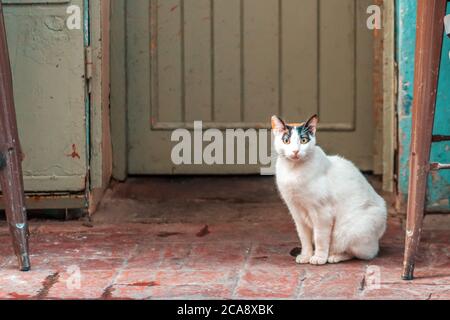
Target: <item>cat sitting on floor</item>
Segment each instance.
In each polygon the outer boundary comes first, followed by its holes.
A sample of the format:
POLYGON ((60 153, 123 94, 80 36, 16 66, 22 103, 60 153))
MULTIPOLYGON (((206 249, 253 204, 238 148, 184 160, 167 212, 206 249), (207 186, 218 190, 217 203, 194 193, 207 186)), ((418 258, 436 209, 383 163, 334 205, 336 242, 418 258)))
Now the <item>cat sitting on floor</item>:
POLYGON ((316 134, 318 122, 318 116, 313 116, 306 123, 287 124, 277 116, 272 116, 272 129, 275 139, 274 143, 278 158, 276 166, 276 179, 279 191, 289 210, 294 220, 302 248, 301 254, 297 256, 296 263, 303 264, 323 265, 327 263, 336 263, 356 258, 366 260, 373 259, 379 252, 379 241, 385 231, 387 214, 385 201, 380 197, 353 163, 339 156, 327 156, 321 148, 316 145, 316 134))

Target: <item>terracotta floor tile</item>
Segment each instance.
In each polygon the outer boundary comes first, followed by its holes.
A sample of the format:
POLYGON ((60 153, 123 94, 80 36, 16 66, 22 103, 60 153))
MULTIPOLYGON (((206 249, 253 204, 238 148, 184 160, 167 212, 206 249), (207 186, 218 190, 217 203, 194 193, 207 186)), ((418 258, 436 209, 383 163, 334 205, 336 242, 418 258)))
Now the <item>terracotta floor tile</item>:
POLYGON ((128 182, 116 185, 107 195, 94 218, 93 227, 85 227, 81 221, 32 221, 30 243, 32 272, 17 272, 17 261, 13 254, 9 231, 5 222, 0 222, 0 299, 252 299, 450 299, 450 232, 445 230, 424 229, 416 263, 415 281, 401 281, 405 237, 402 217, 390 217, 386 234, 382 239, 379 255, 372 261, 353 260, 333 265, 316 266, 296 264, 291 251, 300 246, 292 219, 278 196, 272 178, 262 179, 258 177, 240 178, 162 178, 132 179, 128 182))

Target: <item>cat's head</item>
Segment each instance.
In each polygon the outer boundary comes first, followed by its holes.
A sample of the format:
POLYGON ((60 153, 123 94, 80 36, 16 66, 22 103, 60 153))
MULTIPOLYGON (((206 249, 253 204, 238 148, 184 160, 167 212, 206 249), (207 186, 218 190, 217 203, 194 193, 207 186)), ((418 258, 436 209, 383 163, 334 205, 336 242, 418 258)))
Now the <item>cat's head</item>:
POLYGON ((279 156, 295 162, 299 162, 307 159, 316 146, 316 136, 318 121, 318 116, 314 114, 308 121, 301 123, 296 123, 288 124, 280 118, 276 116, 272 116, 272 131, 274 135, 274 143, 275 149, 279 156))

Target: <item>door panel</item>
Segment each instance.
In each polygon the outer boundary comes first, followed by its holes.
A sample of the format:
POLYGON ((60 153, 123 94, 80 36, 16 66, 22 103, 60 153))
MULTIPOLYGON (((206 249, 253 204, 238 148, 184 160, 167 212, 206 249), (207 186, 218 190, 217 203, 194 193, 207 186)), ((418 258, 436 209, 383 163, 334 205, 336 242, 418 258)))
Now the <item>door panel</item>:
POLYGON ((241 63, 229 63, 232 61, 240 61, 242 52, 240 49, 241 37, 241 18, 240 14, 241 10, 241 0, 217 0, 213 2, 214 21, 212 25, 214 32, 213 71, 214 81, 213 98, 213 105, 212 109, 214 114, 213 118, 220 123, 235 123, 240 121, 241 117, 242 98, 241 93, 241 63))
MULTIPOLYGON (((243 52, 243 69, 242 86, 241 90, 243 94, 242 115, 241 122, 267 122, 267 115, 277 114, 278 110, 279 87, 278 82, 279 67, 278 46, 279 27, 278 18, 279 1, 275 0, 245 0, 242 9, 243 21, 242 40, 241 45, 243 52)), ((239 63, 239 61, 230 61, 230 63, 239 63)))
POLYGON ((281 113, 288 119, 302 119, 307 116, 318 112, 319 93, 318 70, 318 46, 319 40, 318 36, 319 2, 316 0, 306 0, 304 1, 281 1, 282 6, 281 45, 281 76, 280 80, 282 92, 281 102, 280 100, 281 113))
POLYGON ((341 154, 352 160, 363 170, 372 170, 372 95, 371 91, 372 39, 371 33, 365 25, 366 9, 371 1, 339 0, 156 0, 140 0, 127 3, 128 19, 128 56, 129 170, 131 174, 202 173, 259 173, 259 166, 244 165, 234 166, 173 166, 170 157, 174 144, 170 140, 171 131, 178 128, 192 129, 194 120, 203 120, 203 128, 269 128, 269 119, 274 114, 280 114, 289 121, 301 121, 317 112, 321 118, 319 142, 327 152, 341 154))
POLYGON ((13 77, 14 95, 21 143, 25 158, 23 163, 25 190, 34 192, 53 191, 57 192, 70 191, 81 191, 85 189, 87 167, 86 160, 85 91, 83 30, 68 30, 65 23, 67 17, 66 8, 72 4, 78 5, 83 13, 83 0, 65 1, 61 0, 45 1, 34 0, 20 1, 9 0, 5 2, 4 11, 13 77))
POLYGON ((320 41, 319 58, 320 89, 320 100, 319 104, 321 120, 322 124, 340 124, 348 128, 354 128, 354 119, 356 88, 355 87, 355 58, 356 46, 355 4, 354 0, 330 0, 325 1, 321 1, 319 9, 321 13, 319 27, 320 41), (336 17, 339 17, 338 27, 336 24, 336 17))
MULTIPOLYGON (((184 25, 183 34, 183 42, 184 46, 183 50, 184 77, 183 82, 184 90, 184 122, 191 122, 195 120, 212 121, 212 93, 212 89, 211 39, 211 29, 210 0, 184 0, 183 7, 183 14, 179 14, 184 25)), ((159 107, 164 108, 161 104, 159 107)))

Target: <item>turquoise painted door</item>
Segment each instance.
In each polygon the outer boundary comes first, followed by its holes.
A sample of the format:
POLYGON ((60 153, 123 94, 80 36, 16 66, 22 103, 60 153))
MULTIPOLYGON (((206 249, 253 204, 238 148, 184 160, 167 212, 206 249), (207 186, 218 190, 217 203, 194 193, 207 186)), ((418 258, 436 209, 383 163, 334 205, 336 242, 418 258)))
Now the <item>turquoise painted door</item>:
MULTIPOLYGON (((399 128, 399 166, 398 189, 404 203, 408 192, 409 166, 410 142, 411 134, 411 114, 413 95, 416 13, 416 0, 398 0, 397 5, 397 52, 399 72, 398 122, 399 128)), ((450 135, 450 38, 444 36, 442 57, 439 80, 434 131, 434 135, 450 135)), ((430 173, 428 188, 427 201, 428 211, 450 211, 450 169, 430 173)), ((431 155, 431 162, 450 163, 450 142, 433 143, 431 155)), ((450 1, 447 10, 450 15, 450 1)))
POLYGON ((84 0, 3 0, 8 42, 13 75, 14 93, 20 138, 25 157, 23 165, 25 188, 27 192, 79 192, 85 190, 87 170, 86 136, 85 103, 86 98, 85 65, 83 19, 84 0), (80 28, 70 29, 66 22, 72 11, 68 13, 67 8, 73 4, 80 9, 81 18, 80 28))

